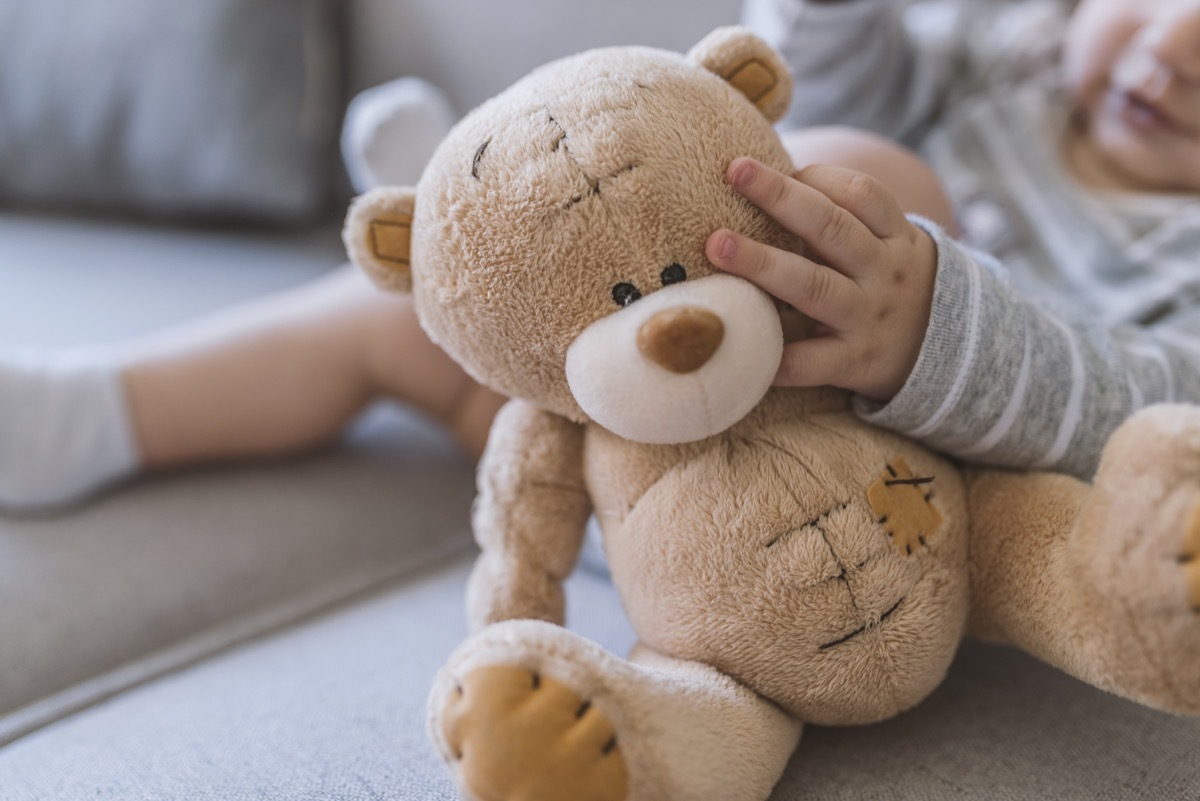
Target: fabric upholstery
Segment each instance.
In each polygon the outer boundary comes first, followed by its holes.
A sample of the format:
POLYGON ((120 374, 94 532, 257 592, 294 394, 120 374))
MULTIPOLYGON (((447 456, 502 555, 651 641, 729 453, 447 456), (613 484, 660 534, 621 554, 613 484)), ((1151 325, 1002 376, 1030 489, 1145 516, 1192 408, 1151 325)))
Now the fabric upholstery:
MULTIPOLYGON (((271 629, 469 544, 467 509, 472 492, 472 468, 445 439, 416 417, 383 405, 366 417, 337 449, 285 462, 191 471, 125 486, 91 504, 53 517, 0 517, 0 743, 145 679, 271 629)), ((0 343, 45 346, 122 340, 299 284, 330 271, 343 257, 336 224, 302 232, 259 232, 212 229, 172 229, 155 225, 0 213, 0 343)))
POLYGON ((304 218, 329 200, 340 101, 338 79, 339 49, 330 0, 207 0, 201 3, 162 3, 155 0, 0 0, 0 200, 10 203, 131 210, 158 216, 246 216, 278 220, 304 218))
POLYGON ((335 451, 276 464, 193 471, 126 486, 74 514, 45 518, 0 518, 0 742, 114 692, 391 579, 469 544, 468 511, 473 492, 472 467, 446 440, 410 416, 383 407, 354 430, 350 442, 335 451))
POLYGON ((0 341, 6 345, 61 346, 117 341, 159 330, 250 299, 281 291, 324 274, 346 260, 339 234, 340 214, 334 215, 327 225, 301 230, 250 231, 215 228, 176 228, 139 222, 0 212, 0 341))
MULTIPOLYGON (((449 799, 453 793, 424 734, 424 702, 435 671, 466 632, 461 596, 469 561, 467 557, 445 562, 391 590, 147 686, 0 750, 0 783, 5 801, 93 799, 97 792, 127 801, 146 799, 290 799, 449 799)), ((613 590, 605 579, 584 571, 571 582, 569 592, 580 630, 627 649, 632 637, 613 605, 613 590)))
MULTIPOLYGON (((344 448, 279 464, 192 471, 129 486, 70 517, 0 520, 0 742, 0 798, 9 801, 74 801, 78 799, 258 801, 451 800, 451 786, 424 734, 424 703, 434 672, 465 633, 463 595, 470 563, 466 515, 470 470, 414 417, 368 419, 344 448)), ((1200 723, 1154 713, 1089 688, 1013 651, 967 643, 943 686, 916 710, 870 728, 807 729, 774 801, 860 799, 1003 801, 1036 798, 1151 801, 1200 798, 1200 723)), ((267 239, 242 233, 174 230, 3 214, 0 222, 0 341, 57 344, 125 337, 305 280, 340 262, 340 244, 328 233, 267 239)), ((599 42, 598 21, 628 30, 630 16, 661 15, 656 43, 681 49, 736 10, 739 0, 712 0, 712 18, 623 2, 628 18, 597 4, 574 45, 559 34, 559 4, 530 0, 547 14, 465 10, 467 2, 419 4, 357 0, 376 13, 354 24, 374 40, 357 85, 383 80, 424 62, 463 106, 502 87, 537 62, 599 42), (503 70, 456 56, 492 53, 499 46, 512 61, 503 70), (506 36, 499 22, 521 27, 523 36, 506 36)), ((14 9, 45 8, 50 19, 76 8, 113 16, 97 25, 148 25, 154 14, 183 13, 136 0, 0 0, 0 196, 18 203, 11 164, 17 116, 8 114, 17 80, 83 80, 61 65, 39 75, 29 70, 50 63, 54 50, 23 50, 14 9)), ((633 642, 613 587, 596 570, 595 540, 583 567, 568 584, 568 623, 621 653, 633 642)), ((103 175, 76 170, 77 202, 120 194, 164 211, 158 192, 176 192, 182 213, 234 203, 227 195, 183 191, 189 174, 154 173, 175 185, 100 185, 103 175)), ((104 176, 129 166, 88 118, 68 145, 86 144, 115 159, 104 176)), ((187 12, 229 22, 215 8, 269 16, 283 5, 215 0, 187 12)), ((243 202, 282 214, 276 197, 243 202)), ((254 42, 265 43, 286 26, 256 30, 254 42)), ((174 84, 180 95, 198 108, 202 97, 174 84)), ((256 168, 274 169, 281 152, 256 168)), ((190 120, 191 107, 169 107, 190 120)), ((280 65, 275 80, 295 73, 280 65)), ((45 203, 67 197, 42 193, 45 203)))
MULTIPOLYGON (((465 633, 462 596, 471 557, 465 555, 434 566, 383 592, 149 684, 0 749, 0 782, 6 801, 73 801, 101 796, 133 801, 156 799, 221 799, 225 801, 360 801, 383 798, 399 801, 448 801, 455 796, 424 734, 425 700, 434 672, 465 633)), ((878 726, 808 730, 772 801, 861 799, 1013 801, 1036 798, 1144 801, 1200 797, 1200 723, 1168 717, 1103 694, 1007 649, 968 643, 943 687, 915 711, 878 726)), ((623 654, 633 641, 611 584, 593 569, 583 569, 568 582, 569 625, 623 654)))

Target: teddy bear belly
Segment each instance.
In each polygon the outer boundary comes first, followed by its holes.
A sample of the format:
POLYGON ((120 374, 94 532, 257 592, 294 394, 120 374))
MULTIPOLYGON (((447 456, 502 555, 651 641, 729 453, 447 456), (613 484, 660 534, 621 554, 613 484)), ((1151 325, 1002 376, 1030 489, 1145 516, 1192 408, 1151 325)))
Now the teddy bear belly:
POLYGON ((641 641, 668 655, 713 664, 806 721, 827 724, 862 723, 889 717, 918 702, 939 683, 960 639, 968 606, 961 485, 948 464, 890 435, 863 437, 863 426, 848 415, 829 415, 818 428, 798 422, 761 428, 738 426, 667 470, 635 500, 622 520, 600 514, 611 571, 641 641), (936 475, 940 528, 909 553, 897 546, 871 504, 867 491, 899 456, 915 471, 936 475))

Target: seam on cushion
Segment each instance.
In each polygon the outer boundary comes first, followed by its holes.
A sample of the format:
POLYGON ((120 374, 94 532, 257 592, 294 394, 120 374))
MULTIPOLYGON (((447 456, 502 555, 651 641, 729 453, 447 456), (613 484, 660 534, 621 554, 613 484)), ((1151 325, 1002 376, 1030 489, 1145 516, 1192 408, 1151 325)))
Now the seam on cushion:
POLYGON ((280 601, 238 616, 110 670, 66 688, 0 717, 0 748, 6 745, 139 686, 187 668, 219 654, 316 617, 387 586, 420 570, 472 549, 470 539, 444 541, 449 547, 435 547, 415 557, 402 558, 352 572, 326 583, 314 591, 286 597, 280 601))

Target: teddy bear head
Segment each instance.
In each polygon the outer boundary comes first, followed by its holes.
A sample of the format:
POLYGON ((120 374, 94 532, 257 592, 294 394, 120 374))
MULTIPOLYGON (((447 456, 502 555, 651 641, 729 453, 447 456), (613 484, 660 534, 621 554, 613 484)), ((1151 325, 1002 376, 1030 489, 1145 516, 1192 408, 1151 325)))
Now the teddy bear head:
POLYGON ((344 234, 351 257, 384 288, 413 292, 419 317, 426 332, 477 380, 510 397, 523 398, 579 422, 591 419, 623 437, 640 442, 673 443, 699 440, 733 425, 761 400, 776 373, 784 340, 779 310, 769 297, 747 281, 717 271, 703 255, 707 236, 721 226, 781 246, 797 246, 792 237, 730 189, 725 180, 726 167, 738 155, 749 155, 784 171, 791 162, 772 126, 786 108, 792 82, 778 54, 743 28, 722 28, 707 36, 686 55, 638 47, 596 49, 543 66, 469 114, 447 135, 414 188, 388 187, 363 195, 351 209, 344 234))

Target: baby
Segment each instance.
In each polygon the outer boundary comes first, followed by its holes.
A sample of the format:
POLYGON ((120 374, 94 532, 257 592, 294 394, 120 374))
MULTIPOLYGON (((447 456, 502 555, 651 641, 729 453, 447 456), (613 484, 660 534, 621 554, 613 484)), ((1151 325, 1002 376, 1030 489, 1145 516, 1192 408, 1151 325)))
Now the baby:
MULTIPOLYGON (((1045 466, 1089 476, 1106 436, 1132 411, 1152 401, 1200 401, 1200 46, 1200 0, 1083 0, 1061 37, 1062 61, 1051 60, 1052 48, 1020 47, 1023 29, 1052 32, 1056 17, 1045 3, 966 5, 951 23, 886 0, 748 0, 747 22, 787 56, 798 78, 791 147, 801 171, 787 177, 743 158, 729 166, 730 185, 797 233, 809 246, 804 255, 778 251, 720 230, 709 237, 708 254, 715 265, 750 279, 818 321, 817 337, 788 347, 777 381, 786 385, 832 384, 856 390, 859 414, 969 460, 1022 467, 1045 466), (883 135, 807 127, 829 121, 869 128, 883 135), (920 147, 931 169, 888 138, 920 147)), ((85 355, 0 352, 0 509, 31 509, 74 501, 138 469, 287 453, 330 440, 373 398, 389 396, 427 411, 477 456, 502 399, 470 379, 422 334, 408 297, 378 294, 358 274, 344 269, 314 284, 169 334, 85 355)))
POLYGON ((957 19, 935 18, 929 5, 902 13, 904 4, 875 0, 818 3, 795 0, 748 0, 747 21, 788 58, 798 78, 792 125, 847 120, 919 146, 948 192, 948 201, 914 159, 881 140, 852 132, 808 129, 788 141, 801 170, 790 178, 743 159, 731 165, 727 178, 735 188, 801 237, 814 251, 807 256, 777 251, 720 230, 707 243, 712 262, 753 281, 822 323, 822 336, 788 346, 778 383, 797 385, 832 384, 857 391, 860 416, 968 460, 1018 467, 1045 467, 1090 476, 1109 433, 1136 409, 1152 402, 1200 400, 1200 0, 1082 0, 1067 20, 1056 2, 963 4, 957 19), (929 222, 905 220, 904 211, 925 213, 1004 265, 960 247, 929 222))

